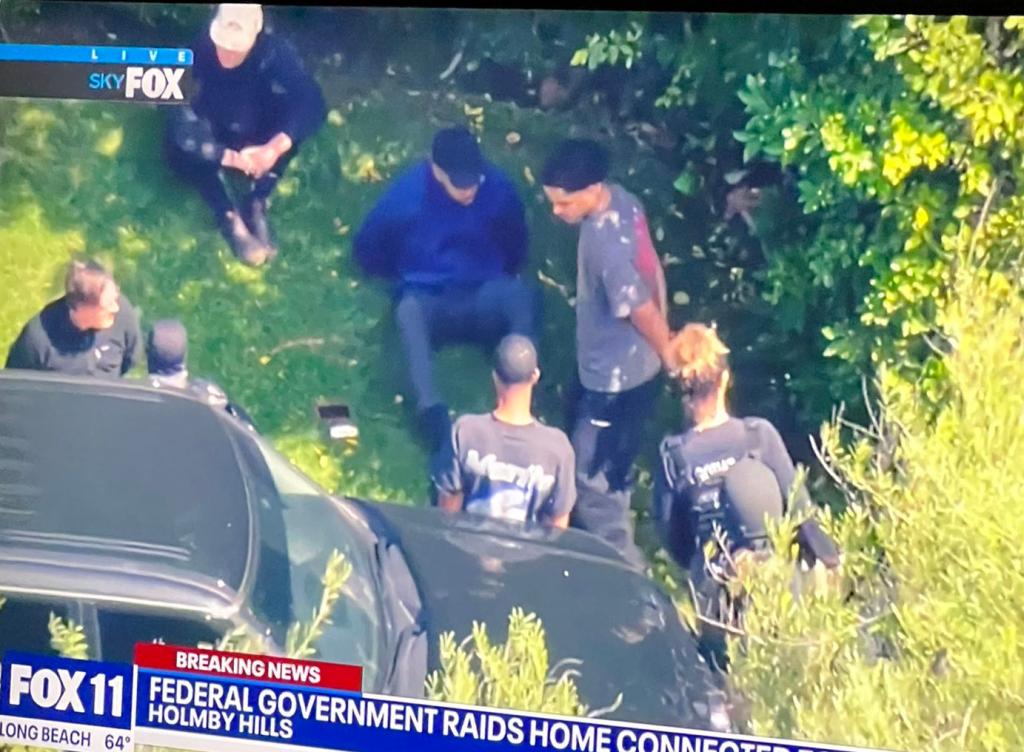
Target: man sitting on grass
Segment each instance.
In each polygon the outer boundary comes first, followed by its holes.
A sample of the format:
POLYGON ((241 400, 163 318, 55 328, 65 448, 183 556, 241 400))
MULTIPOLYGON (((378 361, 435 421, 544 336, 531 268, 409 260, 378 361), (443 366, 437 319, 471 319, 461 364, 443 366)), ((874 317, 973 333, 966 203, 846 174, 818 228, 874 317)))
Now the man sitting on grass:
POLYGON ((562 431, 539 423, 531 413, 532 391, 540 376, 536 351, 530 339, 516 334, 503 338, 496 351, 493 378, 497 399, 496 408, 490 414, 464 415, 456 421, 447 447, 442 454, 433 478, 438 494, 438 506, 447 511, 466 511, 522 523, 535 521, 565 529, 576 498, 574 453, 568 438, 562 431))
POLYGON ((295 50, 283 39, 263 31, 263 12, 259 4, 222 4, 210 26, 194 46, 193 80, 197 89, 190 106, 173 108, 166 140, 166 153, 171 168, 182 178, 196 187, 214 214, 217 225, 240 261, 258 266, 278 254, 267 223, 268 199, 302 141, 316 132, 326 117, 326 105, 316 81, 304 71, 295 50), (225 168, 247 175, 250 190, 238 207, 228 194, 222 179, 225 168))
POLYGON ((485 159, 475 138, 466 128, 448 128, 434 136, 431 158, 422 160, 398 177, 366 218, 354 241, 354 258, 364 271, 396 282, 396 318, 401 333, 421 426, 432 452, 446 440, 451 427, 448 410, 434 386, 431 357, 434 345, 467 341, 492 346, 508 332, 534 337, 534 292, 518 277, 527 257, 527 233, 524 208, 509 177, 485 159))

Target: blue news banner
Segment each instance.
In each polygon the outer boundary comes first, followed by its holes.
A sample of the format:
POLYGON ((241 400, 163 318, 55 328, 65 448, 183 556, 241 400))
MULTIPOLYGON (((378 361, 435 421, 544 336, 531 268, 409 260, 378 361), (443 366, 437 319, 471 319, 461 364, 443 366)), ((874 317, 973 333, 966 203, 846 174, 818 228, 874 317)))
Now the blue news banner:
POLYGON ((131 750, 136 743, 203 752, 295 751, 399 752, 403 750, 470 752, 517 752, 521 750, 575 752, 856 752, 852 747, 728 735, 666 727, 479 708, 366 694, 352 690, 351 674, 343 675, 332 669, 350 669, 361 683, 359 668, 160 645, 169 657, 142 666, 137 650, 135 666, 38 656, 12 652, 5 654, 0 677, 0 741, 79 752, 131 750))

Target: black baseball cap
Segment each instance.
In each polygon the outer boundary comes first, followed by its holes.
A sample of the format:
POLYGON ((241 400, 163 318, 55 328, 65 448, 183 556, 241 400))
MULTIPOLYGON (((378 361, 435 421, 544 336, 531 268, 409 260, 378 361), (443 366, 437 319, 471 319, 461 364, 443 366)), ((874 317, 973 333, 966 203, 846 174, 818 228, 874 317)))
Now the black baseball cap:
POLYGON ((503 338, 495 350, 494 361, 494 372, 504 384, 517 384, 529 382, 538 367, 538 359, 536 350, 531 340, 527 336, 512 334, 503 338))
POLYGON ((432 161, 446 173, 454 186, 462 190, 481 184, 485 163, 478 141, 466 127, 453 127, 439 131, 434 138, 432 148, 432 161))
POLYGON ((173 375, 184 370, 187 351, 187 332, 184 326, 180 321, 173 319, 167 319, 155 322, 149 334, 146 349, 148 370, 150 374, 159 375, 173 375))

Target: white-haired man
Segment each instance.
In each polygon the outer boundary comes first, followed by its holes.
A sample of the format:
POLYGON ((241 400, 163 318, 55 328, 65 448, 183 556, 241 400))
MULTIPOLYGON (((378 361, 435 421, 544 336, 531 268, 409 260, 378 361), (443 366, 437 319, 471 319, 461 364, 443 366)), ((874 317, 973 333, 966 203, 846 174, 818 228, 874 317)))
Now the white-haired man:
POLYGON ((295 49, 281 38, 264 30, 263 10, 259 4, 221 4, 209 27, 194 44, 193 82, 196 89, 189 107, 173 108, 166 141, 167 162, 178 175, 196 187, 213 212, 218 226, 237 257, 249 265, 260 265, 278 253, 267 223, 268 199, 300 143, 318 130, 326 116, 326 106, 318 84, 303 68, 295 49), (225 170, 234 170, 248 177, 249 192, 237 203, 229 196, 222 178, 225 170))

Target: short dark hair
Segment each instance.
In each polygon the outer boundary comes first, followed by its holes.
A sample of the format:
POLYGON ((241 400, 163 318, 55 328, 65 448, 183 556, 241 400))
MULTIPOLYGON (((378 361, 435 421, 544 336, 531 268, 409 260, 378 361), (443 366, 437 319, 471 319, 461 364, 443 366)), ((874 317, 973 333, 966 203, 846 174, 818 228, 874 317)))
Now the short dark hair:
POLYGON ((545 163, 541 175, 541 181, 544 186, 560 188, 568 192, 573 192, 603 181, 607 178, 610 165, 610 156, 607 149, 595 141, 588 139, 566 139, 557 145, 545 163))
POLYGON ((164 319, 154 323, 147 338, 146 349, 148 370, 151 375, 173 375, 184 370, 187 353, 187 330, 179 320, 173 319, 164 319))
POLYGON ((517 334, 509 334, 503 338, 497 347, 494 354, 494 373, 503 384, 508 385, 525 383, 531 380, 538 367, 538 359, 536 349, 532 341, 528 337, 517 334))
POLYGON ((112 276, 105 268, 95 261, 87 259, 85 260, 72 260, 68 266, 65 278, 65 294, 68 305, 73 308, 83 304, 91 305, 98 303, 106 286, 114 281, 112 276))

